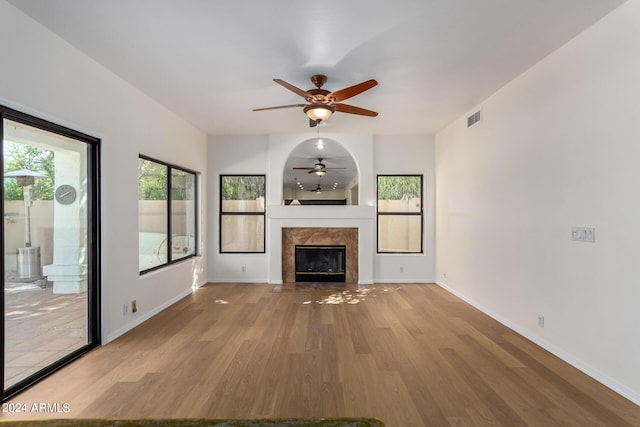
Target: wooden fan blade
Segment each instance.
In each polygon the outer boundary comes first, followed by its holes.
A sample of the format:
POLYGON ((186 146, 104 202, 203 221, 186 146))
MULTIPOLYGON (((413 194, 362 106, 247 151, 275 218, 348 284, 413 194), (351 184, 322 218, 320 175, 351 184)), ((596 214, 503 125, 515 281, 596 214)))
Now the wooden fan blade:
POLYGON ((290 105, 287 105, 270 107, 253 109, 252 111, 262 111, 278 109, 290 108, 297 107, 303 107, 307 105, 308 104, 294 104, 290 105))
POLYGON ((365 109, 360 107, 353 106, 345 104, 335 104, 336 111, 347 113, 367 116, 374 117, 378 116, 378 113, 374 111, 365 109))
POLYGON ((342 89, 332 93, 325 95, 325 99, 331 99, 335 102, 340 102, 347 99, 359 94, 369 89, 370 89, 378 84, 376 80, 373 79, 366 81, 347 88, 342 89))
POLYGON ((305 167, 295 167, 291 169, 296 170, 311 170, 309 169, 313 170, 313 168, 305 167))
POLYGON ((295 93, 304 98, 307 99, 313 98, 310 94, 303 90, 295 86, 280 79, 273 79, 274 81, 275 82, 295 93))

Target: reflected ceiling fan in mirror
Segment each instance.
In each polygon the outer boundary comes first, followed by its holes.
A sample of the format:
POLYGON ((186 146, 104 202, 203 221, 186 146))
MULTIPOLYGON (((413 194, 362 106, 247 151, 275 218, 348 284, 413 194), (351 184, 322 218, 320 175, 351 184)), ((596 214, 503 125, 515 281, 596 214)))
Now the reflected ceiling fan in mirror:
POLYGON ((322 189, 321 185, 319 183, 316 188, 311 190, 307 190, 307 191, 312 192, 319 195, 320 193, 321 195, 323 191, 332 191, 336 189, 336 188, 335 184, 334 187, 330 189, 322 189))
POLYGON ((342 103, 341 102, 374 87, 378 84, 376 80, 372 79, 363 82, 337 91, 331 92, 321 88, 327 81, 326 75, 315 75, 310 78, 316 88, 307 90, 303 90, 291 84, 279 79, 274 79, 275 82, 304 98, 309 104, 295 104, 254 109, 253 111, 261 111, 288 108, 301 107, 309 118, 311 128, 330 117, 335 112, 339 112, 372 117, 376 117, 378 113, 374 111, 342 103))
POLYGON ((322 162, 323 160, 322 158, 318 158, 318 160, 313 167, 294 167, 291 169, 296 170, 306 170, 308 174, 314 173, 319 176, 323 176, 325 175, 327 170, 346 169, 344 168, 327 168, 325 164, 322 162))

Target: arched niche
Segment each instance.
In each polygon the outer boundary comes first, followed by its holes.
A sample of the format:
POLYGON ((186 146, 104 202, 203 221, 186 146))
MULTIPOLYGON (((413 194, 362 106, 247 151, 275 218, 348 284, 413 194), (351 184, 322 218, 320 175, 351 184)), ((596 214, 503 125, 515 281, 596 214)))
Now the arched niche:
POLYGON ((356 162, 346 148, 337 141, 324 137, 305 140, 293 149, 286 160, 283 173, 283 197, 286 205, 297 199, 302 205, 357 205, 359 176, 356 162), (326 170, 324 175, 317 174, 315 168, 318 163, 325 164, 326 170))

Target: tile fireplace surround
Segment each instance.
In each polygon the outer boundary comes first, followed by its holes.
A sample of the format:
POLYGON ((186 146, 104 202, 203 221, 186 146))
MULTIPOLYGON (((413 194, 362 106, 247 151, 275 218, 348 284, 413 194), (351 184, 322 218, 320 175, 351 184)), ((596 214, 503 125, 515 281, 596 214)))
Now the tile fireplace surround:
POLYGON ((351 240, 352 246, 347 254, 347 268, 354 269, 347 277, 348 282, 366 285, 373 283, 373 265, 375 249, 375 208, 371 205, 335 206, 295 206, 269 205, 267 209, 267 241, 269 249, 268 254, 268 283, 275 285, 294 282, 294 260, 295 244, 293 240, 285 245, 284 239, 286 238, 284 230, 288 229, 301 230, 308 230, 298 237, 298 244, 304 244, 306 239, 321 239, 318 241, 308 241, 312 244, 322 243, 326 239, 333 244, 346 245, 351 240), (287 263, 292 266, 287 274, 282 267, 287 263), (327 230, 334 230, 330 236, 327 230), (351 233, 348 239, 345 233, 351 233))
POLYGON ((345 227, 335 228, 326 228, 297 227, 293 228, 282 228, 282 277, 283 283, 291 283, 295 282, 295 245, 346 245, 346 283, 358 283, 358 228, 349 228, 345 227))

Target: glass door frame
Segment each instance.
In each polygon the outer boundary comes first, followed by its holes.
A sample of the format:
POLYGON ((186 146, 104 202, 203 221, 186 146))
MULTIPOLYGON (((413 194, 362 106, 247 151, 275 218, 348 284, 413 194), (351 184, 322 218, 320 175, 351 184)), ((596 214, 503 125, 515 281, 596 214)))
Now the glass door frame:
MULTIPOLYGON (((3 288, 0 294, 0 326, 3 332, 0 342, 0 384, 2 384, 0 395, 3 402, 100 345, 101 341, 100 285, 101 267, 100 248, 101 244, 100 221, 100 139, 88 135, 43 119, 0 105, 0 141, 2 141, 0 153, 0 176, 4 177, 4 120, 6 119, 56 134, 83 142, 87 145, 87 281, 87 333, 87 344, 70 353, 53 363, 5 389, 5 341, 4 337, 5 325, 5 238, 5 221, 2 221, 2 239, 0 239, 0 249, 2 253, 0 260, 0 280, 3 288)), ((0 207, 3 218, 5 214, 4 201, 0 207)), ((0 194, 4 200, 4 186, 0 186, 0 194)))

